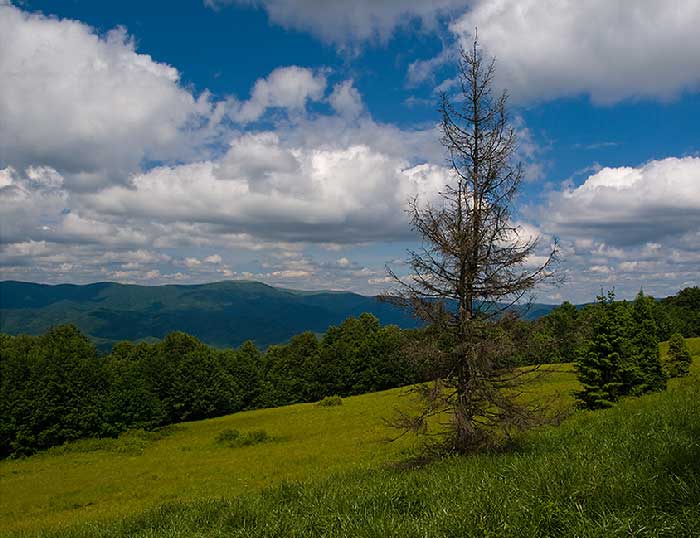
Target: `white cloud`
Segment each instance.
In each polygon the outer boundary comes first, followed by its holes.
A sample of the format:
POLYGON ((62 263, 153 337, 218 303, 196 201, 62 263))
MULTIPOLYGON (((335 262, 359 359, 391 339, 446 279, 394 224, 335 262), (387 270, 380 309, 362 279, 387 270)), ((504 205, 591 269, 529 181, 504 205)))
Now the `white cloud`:
POLYGON ((253 87, 249 100, 242 102, 232 99, 229 104, 230 108, 229 115, 234 121, 245 124, 259 119, 269 108, 283 108, 289 111, 296 112, 304 111, 308 101, 319 101, 323 96, 326 86, 325 76, 321 73, 315 73, 312 69, 295 66, 276 68, 266 78, 258 79, 253 87))
POLYGON ((481 0, 450 26, 466 46, 471 44, 473 30, 477 27, 480 42, 488 54, 497 56, 497 79, 501 86, 509 89, 517 100, 546 99, 586 93, 597 103, 611 103, 627 98, 672 98, 685 89, 696 89, 700 83, 700 41, 697 36, 700 25, 700 3, 695 0, 586 0, 481 0))
POLYGON ((364 104, 359 92, 353 85, 353 80, 347 80, 335 85, 333 91, 329 97, 329 101, 334 110, 342 117, 350 118, 354 118, 360 115, 364 110, 364 104))
MULTIPOLYGON (((424 60, 417 60, 409 64, 407 75, 407 82, 411 85, 416 85, 432 79, 434 72, 439 68, 449 62, 454 60, 453 55, 453 51, 448 47, 444 47, 442 51, 437 55, 431 58, 424 60)), ((441 86, 438 92, 447 88, 441 86)))
POLYGON ((569 297, 579 301, 592 300, 597 289, 615 287, 620 297, 632 297, 642 285, 647 293, 657 296, 673 294, 681 287, 700 284, 700 255, 697 248, 700 243, 700 157, 684 157, 652 161, 637 167, 600 168, 577 186, 565 186, 562 190, 552 193, 540 212, 540 226, 549 234, 558 235, 561 239, 563 267, 567 277, 566 292, 569 297))
POLYGON ((21 170, 29 166, 48 166, 58 171, 76 188, 90 189, 119 178, 136 169, 143 159, 168 158, 176 152, 180 158, 186 153, 186 130, 214 113, 207 94, 196 98, 180 85, 178 71, 171 66, 154 61, 149 55, 136 53, 134 42, 121 27, 101 36, 82 22, 26 13, 11 5, 0 5, 0 164, 21 170))
POLYGON ((57 178, 54 170, 47 168, 32 168, 25 173, 20 173, 10 167, 0 170, 0 210, 1 220, 0 243, 12 243, 16 241, 25 241, 29 239, 41 240, 46 231, 53 229, 60 220, 68 200, 68 193, 57 186, 62 182, 57 178))
POLYGON ((409 235, 403 210, 409 197, 417 193, 436 193, 448 180, 448 171, 443 167, 426 164, 412 166, 406 160, 386 155, 365 145, 330 148, 285 146, 273 132, 254 135, 243 135, 232 142, 230 151, 219 161, 157 168, 134 178, 132 187, 113 186, 98 193, 84 196, 83 201, 98 212, 109 215, 172 222, 178 221, 209 224, 221 233, 244 233, 271 240, 319 242, 358 242, 409 235), (270 155, 269 163, 259 159, 259 155, 270 155), (254 148, 250 153, 241 148, 254 148))
POLYGON ((199 259, 192 257, 188 257, 183 260, 183 265, 188 268, 193 268, 198 267, 202 263, 199 259))
POLYGON ((77 213, 71 212, 63 216, 56 228, 52 238, 79 243, 94 243, 102 245, 122 245, 129 246, 149 244, 149 237, 139 229, 125 226, 120 223, 111 223, 96 217, 83 216, 77 213))
MULTIPOLYGON (((214 173, 219 179, 236 178, 247 178, 252 190, 258 191, 267 189, 276 178, 283 177, 289 174, 298 174, 300 164, 294 152, 279 145, 279 135, 273 132, 261 132, 259 133, 242 135, 231 141, 229 150, 224 157, 217 162, 214 168, 214 173)), ((288 181, 286 187, 290 189, 296 189, 294 182, 288 181)))
POLYGON ((367 113, 355 118, 344 116, 321 116, 310 119, 302 119, 292 124, 280 124, 276 130, 278 134, 288 145, 322 149, 365 145, 380 153, 399 159, 407 160, 414 164, 424 162, 441 163, 445 162, 445 149, 440 143, 440 133, 437 125, 419 128, 400 128, 392 124, 378 123, 367 113))
POLYGON ((323 41, 344 47, 355 46, 364 42, 385 43, 392 35, 397 27, 418 20, 424 28, 434 28, 438 17, 450 14, 466 4, 466 0, 355 0, 352 4, 330 0, 204 0, 205 5, 217 9, 233 4, 260 7, 266 10, 271 21, 284 27, 308 31, 323 41))
POLYGON ((700 229, 700 157, 685 157, 651 161, 638 167, 603 168, 589 177, 580 186, 568 188, 552 194, 542 217, 551 229, 568 235, 593 237, 612 245, 625 245, 652 242, 660 242, 669 237, 680 237, 687 233, 700 229))

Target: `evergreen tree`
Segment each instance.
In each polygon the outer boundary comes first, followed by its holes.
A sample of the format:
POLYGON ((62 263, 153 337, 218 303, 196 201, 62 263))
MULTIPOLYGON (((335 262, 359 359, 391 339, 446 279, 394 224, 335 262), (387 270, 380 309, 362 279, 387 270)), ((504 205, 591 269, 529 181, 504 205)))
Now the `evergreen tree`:
POLYGON ((665 388, 666 378, 661 365, 657 334, 657 330, 653 311, 654 299, 643 294, 641 289, 633 304, 632 315, 633 322, 631 340, 631 361, 630 369, 634 372, 631 378, 634 382, 627 388, 627 393, 636 395, 665 388))
POLYGON ((614 304, 614 293, 609 291, 607 297, 602 295, 597 298, 597 319, 593 328, 593 335, 577 360, 576 365, 579 380, 583 386, 583 390, 576 394, 582 406, 591 409, 610 407, 619 397, 623 391, 622 365, 625 355, 626 342, 624 325, 614 304))
POLYGON ((689 370, 692 360, 685 340, 680 333, 675 333, 670 337, 669 344, 669 348, 667 356, 666 367, 669 377, 677 377, 684 376, 689 374, 689 370))

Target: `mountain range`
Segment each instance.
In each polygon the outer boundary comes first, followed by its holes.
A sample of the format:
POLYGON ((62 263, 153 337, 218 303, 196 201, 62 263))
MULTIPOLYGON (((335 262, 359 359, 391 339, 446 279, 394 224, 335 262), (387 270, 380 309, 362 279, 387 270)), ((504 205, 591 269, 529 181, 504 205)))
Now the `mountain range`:
MULTIPOLYGON (((367 312, 376 316, 382 324, 394 324, 404 328, 416 327, 419 323, 408 312, 374 297, 348 292, 324 291, 300 291, 274 287, 255 281, 226 281, 202 284, 147 286, 103 282, 85 285, 62 284, 52 285, 3 280, 0 284, 0 331, 9 334, 41 334, 56 324, 73 323, 93 339, 100 349, 108 351, 114 343, 123 340, 156 340, 175 330, 192 334, 208 344, 219 347, 236 347, 250 339, 260 347, 286 342, 294 335, 306 331, 324 333, 329 326, 339 324, 348 317, 367 312)), ((555 305, 533 304, 522 316, 533 319, 552 311, 555 305)))

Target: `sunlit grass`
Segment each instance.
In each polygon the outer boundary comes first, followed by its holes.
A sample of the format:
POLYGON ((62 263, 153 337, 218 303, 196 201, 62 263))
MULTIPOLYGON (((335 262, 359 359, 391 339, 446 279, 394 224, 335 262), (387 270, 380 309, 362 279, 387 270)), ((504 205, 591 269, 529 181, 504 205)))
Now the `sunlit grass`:
MULTIPOLYGON (((438 496, 449 496, 446 481, 463 473, 466 480, 478 480, 470 475, 476 472, 491 485, 485 502, 497 503, 496 483, 500 474, 515 482, 511 465, 526 469, 520 455, 499 455, 453 460, 418 472, 402 473, 385 464, 405 459, 415 447, 413 439, 408 435, 390 444, 385 440, 397 433, 384 423, 394 408, 413 405, 404 388, 394 390, 342 399, 342 405, 329 407, 306 404, 240 413, 220 418, 181 424, 160 435, 132 432, 117 440, 86 440, 25 459, 0 461, 0 534, 20 530, 32 535, 39 530, 79 526, 81 534, 98 536, 108 532, 128 536, 110 523, 153 508, 149 519, 160 510, 183 511, 182 536, 194 535, 193 510, 214 510, 210 523, 218 521, 222 511, 238 505, 237 497, 257 518, 280 509, 275 503, 289 483, 309 483, 291 497, 301 496, 301 504, 293 504, 289 511, 315 509, 322 520, 331 518, 334 508, 353 522, 359 505, 372 514, 371 533, 360 535, 383 536, 377 529, 403 528, 397 506, 402 503, 417 517, 439 518, 438 496), (242 434, 264 430, 269 438, 256 445, 231 447, 216 441, 225 430, 236 430, 242 434), (383 497, 398 488, 405 497, 411 483, 422 492, 394 504, 383 497), (387 503, 386 519, 381 522, 379 510, 387 503), (184 508, 155 508, 185 502, 184 508), (313 496, 332 496, 322 501, 313 496), (95 531, 90 522, 101 524, 95 531)), ((572 437, 602 435, 614 424, 591 426, 596 432, 578 432, 597 420, 597 413, 579 413, 562 427, 527 436, 538 441, 528 446, 538 454, 537 473, 566 464, 556 445, 572 437)), ((531 383, 529 397, 555 398, 564 409, 573 405, 572 391, 578 387, 572 365, 557 365, 546 368, 547 374, 531 383)), ((175 536, 174 521, 165 519, 159 531, 143 535, 175 536)), ((404 535, 430 530, 412 517, 404 535)), ((647 413, 652 409, 633 402, 621 405, 630 412, 647 413)), ((700 338, 688 342, 696 359, 692 370, 697 374, 700 338)), ((291 535, 303 536, 309 521, 295 528, 289 520, 291 535)), ((446 516, 454 519, 457 499, 441 499, 451 507, 446 516)), ((671 382, 671 393, 681 385, 697 384, 697 379, 671 382)), ((477 501, 464 491, 457 497, 467 504, 477 501)), ((537 488, 557 487, 540 476, 537 488)), ((239 536, 255 535, 252 528, 242 526, 239 536)), ((283 527, 267 520, 283 536, 283 527)), ((647 402, 664 396, 654 395, 639 401, 647 402)), ((602 443, 622 442, 602 439, 602 443)), ((466 520, 474 522, 472 513, 466 520)))
POLYGON ((305 404, 239 413, 219 418, 180 424, 171 435, 145 442, 117 442, 113 440, 89 440, 25 459, 3 461, 0 465, 0 529, 34 529, 59 526, 84 520, 119 517, 167 500, 241 494, 285 481, 323 477, 341 470, 375 467, 399 456, 412 445, 408 437, 386 444, 385 439, 393 433, 383 422, 395 405, 402 403, 401 388, 384 392, 343 399, 343 406, 327 407, 305 404), (273 440, 252 446, 230 447, 216 441, 221 432, 233 429, 244 433, 263 429, 273 440))

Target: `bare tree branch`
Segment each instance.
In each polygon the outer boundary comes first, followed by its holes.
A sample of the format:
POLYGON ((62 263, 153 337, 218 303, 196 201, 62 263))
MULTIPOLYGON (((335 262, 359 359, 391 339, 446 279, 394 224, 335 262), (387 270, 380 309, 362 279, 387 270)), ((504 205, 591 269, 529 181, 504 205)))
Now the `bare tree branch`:
POLYGON ((517 148, 516 132, 508 121, 506 92, 494 98, 492 88, 495 72, 495 59, 485 63, 476 39, 471 49, 461 51, 457 68, 461 98, 453 102, 444 92, 440 97, 442 140, 452 171, 452 180, 441 193, 441 203, 434 205, 413 198, 407 207, 412 226, 422 239, 422 247, 408 252, 409 276, 400 277, 388 267, 388 273, 397 288, 386 300, 411 308, 415 315, 428 323, 424 345, 412 350, 430 364, 433 383, 424 386, 418 391, 424 407, 415 415, 399 414, 394 425, 425 435, 431 434, 430 422, 449 415, 448 427, 441 436, 451 450, 464 451, 481 447, 499 427, 509 436, 512 429, 523 427, 533 419, 532 406, 522 405, 523 391, 518 388, 526 378, 532 380, 531 370, 509 370, 504 359, 512 343, 499 320, 504 311, 521 302, 528 291, 556 276, 558 245, 554 242, 543 263, 533 267, 531 261, 540 248, 539 238, 527 238, 512 219, 511 208, 522 179, 522 166, 514 160, 517 148))

